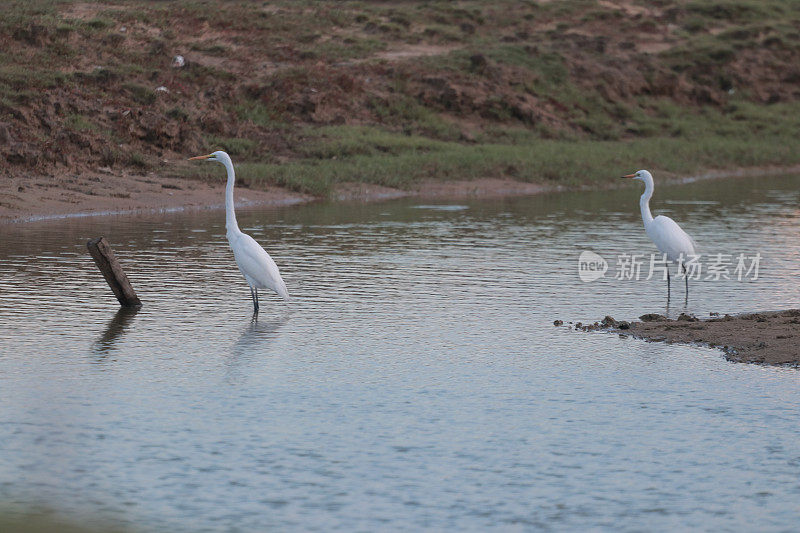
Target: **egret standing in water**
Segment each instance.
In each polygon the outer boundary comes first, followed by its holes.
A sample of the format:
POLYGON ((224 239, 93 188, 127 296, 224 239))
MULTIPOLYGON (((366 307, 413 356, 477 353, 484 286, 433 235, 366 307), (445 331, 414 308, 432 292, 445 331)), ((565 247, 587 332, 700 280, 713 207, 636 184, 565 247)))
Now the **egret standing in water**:
MULTIPOLYGON (((640 208, 645 230, 647 235, 670 262, 678 263, 686 275, 685 261, 692 256, 697 255, 697 246, 694 240, 672 219, 663 215, 653 218, 649 206, 649 202, 654 190, 654 181, 650 172, 646 170, 640 170, 633 174, 626 175, 621 177, 639 180, 645 182, 645 190, 640 199, 640 208)), ((670 282, 669 271, 667 268, 668 298, 670 293, 670 282)), ((688 302, 688 276, 685 276, 686 284, 686 298, 688 302)))
POLYGON ((287 289, 276 264, 266 251, 251 237, 239 229, 235 215, 233 194, 235 174, 232 162, 228 154, 223 151, 217 151, 210 154, 190 158, 190 160, 203 160, 219 162, 225 167, 227 172, 226 201, 226 235, 240 271, 250 287, 254 308, 254 314, 258 314, 259 309, 258 294, 258 289, 271 289, 285 299, 290 298, 287 289))

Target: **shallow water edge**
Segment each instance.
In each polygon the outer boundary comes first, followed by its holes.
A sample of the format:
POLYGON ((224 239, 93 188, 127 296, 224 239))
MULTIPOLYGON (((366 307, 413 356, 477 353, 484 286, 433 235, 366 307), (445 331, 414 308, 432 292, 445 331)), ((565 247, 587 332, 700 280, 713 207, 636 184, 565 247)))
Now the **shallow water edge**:
MULTIPOLYGON (((487 199, 571 191, 612 190, 629 186, 610 177, 608 182, 571 186, 524 182, 506 178, 485 178, 477 180, 442 181, 424 181, 411 191, 365 183, 352 182, 340 184, 331 198, 325 199, 274 187, 264 190, 237 187, 236 209, 300 205, 315 202, 377 202, 406 198, 451 200, 462 199, 487 199)), ((149 194, 135 199, 136 207, 121 206, 118 198, 113 199, 91 196, 87 202, 53 206, 34 198, 29 201, 37 207, 26 209, 17 209, 0 206, 0 224, 32 222, 99 216, 116 216, 177 213, 191 211, 224 209, 223 197, 224 188, 220 182, 217 187, 204 188, 200 191, 183 191, 177 198, 173 192, 167 192, 168 197, 149 194), (190 193, 185 202, 180 199, 184 192, 190 193)), ((784 167, 777 166, 714 170, 688 176, 661 174, 658 179, 660 185, 687 183, 710 180, 782 175, 800 173, 800 165, 784 167)), ((164 189, 171 189, 173 178, 154 178, 164 189)))

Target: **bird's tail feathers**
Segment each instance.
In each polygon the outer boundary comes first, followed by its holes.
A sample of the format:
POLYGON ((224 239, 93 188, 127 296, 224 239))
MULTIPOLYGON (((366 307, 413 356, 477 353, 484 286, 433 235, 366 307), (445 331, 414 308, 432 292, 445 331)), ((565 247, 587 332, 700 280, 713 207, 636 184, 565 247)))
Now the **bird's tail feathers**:
POLYGON ((283 299, 288 301, 292 299, 284 282, 281 279, 281 282, 277 288, 276 286, 276 293, 283 298, 283 299))

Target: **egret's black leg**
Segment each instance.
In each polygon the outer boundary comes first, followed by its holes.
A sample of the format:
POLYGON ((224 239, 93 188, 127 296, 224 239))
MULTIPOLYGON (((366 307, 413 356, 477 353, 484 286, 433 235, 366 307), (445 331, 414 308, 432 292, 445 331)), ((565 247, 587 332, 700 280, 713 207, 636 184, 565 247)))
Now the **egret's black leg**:
POLYGON ((668 289, 667 295, 666 310, 666 315, 669 316, 670 302, 671 298, 670 279, 669 268, 667 263, 667 269, 666 271, 667 275, 668 289))
POLYGON ((259 309, 257 294, 256 290, 251 286, 250 289, 254 307, 254 314, 257 314, 259 309))
POLYGON ((668 299, 670 298, 671 284, 670 280, 670 276, 668 266, 667 267, 667 273, 668 291, 668 299))
POLYGON ((687 270, 685 264, 682 264, 682 266, 685 278, 686 297, 686 301, 688 304, 688 279, 687 270))

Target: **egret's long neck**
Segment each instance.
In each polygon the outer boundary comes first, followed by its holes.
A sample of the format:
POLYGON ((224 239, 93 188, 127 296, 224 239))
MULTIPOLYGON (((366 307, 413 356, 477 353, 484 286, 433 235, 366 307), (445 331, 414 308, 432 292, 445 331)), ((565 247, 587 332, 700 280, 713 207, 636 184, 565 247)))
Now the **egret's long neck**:
POLYGON ((653 194, 654 184, 652 178, 648 179, 645 179, 646 188, 640 199, 640 208, 643 221, 646 227, 653 219, 650 209, 649 202, 653 194))
POLYGON ((227 171, 226 200, 226 231, 236 233, 240 231, 238 225, 235 214, 233 193, 235 178, 235 174, 232 162, 226 159, 223 163, 227 171))
POLYGON ((644 193, 640 199, 639 197, 639 207, 642 211, 642 221, 646 227, 646 225, 653 221, 653 216, 650 212, 650 199, 653 195, 653 178, 644 180, 645 187, 644 188, 644 193))

